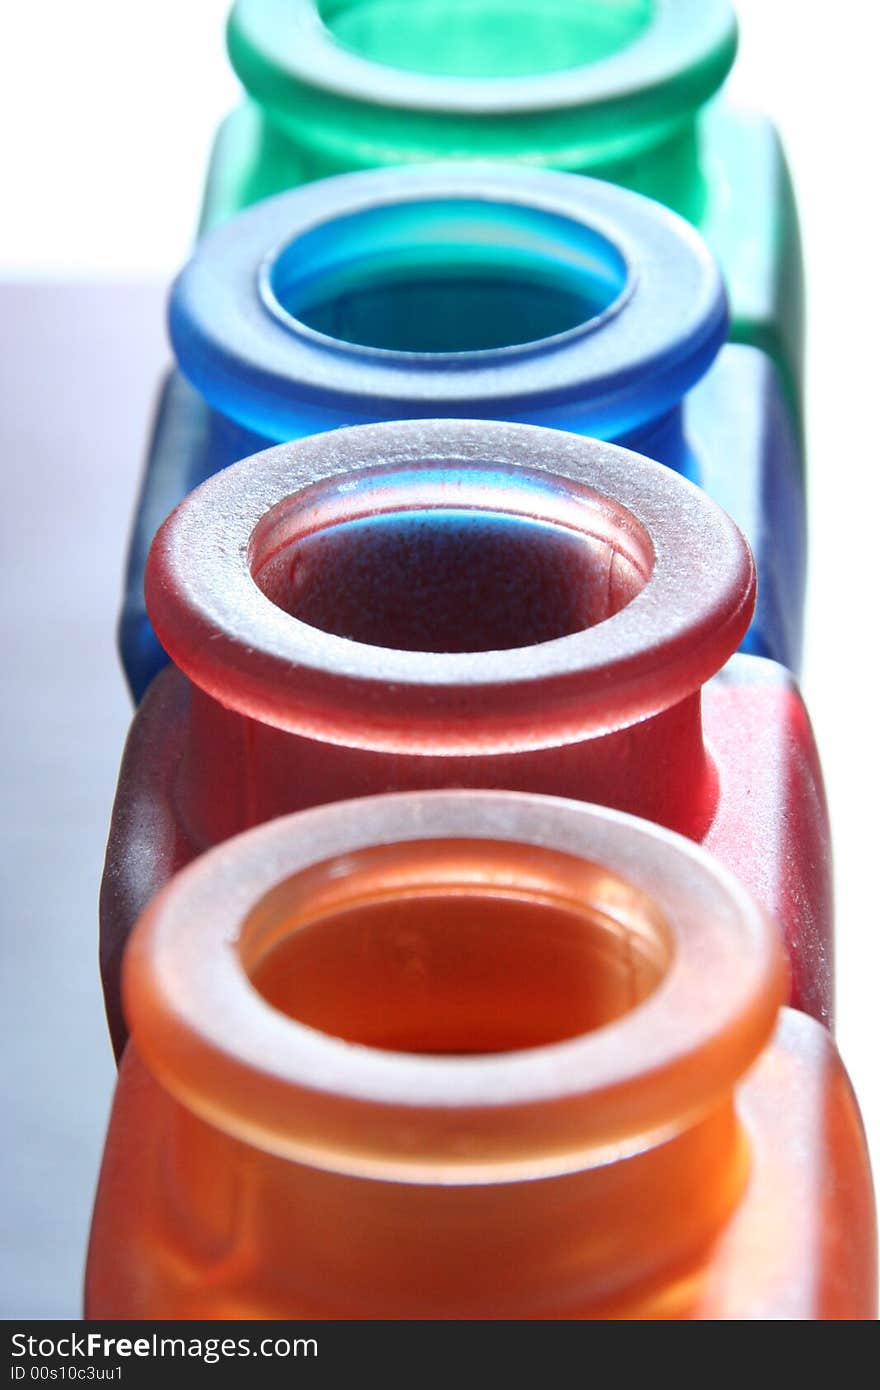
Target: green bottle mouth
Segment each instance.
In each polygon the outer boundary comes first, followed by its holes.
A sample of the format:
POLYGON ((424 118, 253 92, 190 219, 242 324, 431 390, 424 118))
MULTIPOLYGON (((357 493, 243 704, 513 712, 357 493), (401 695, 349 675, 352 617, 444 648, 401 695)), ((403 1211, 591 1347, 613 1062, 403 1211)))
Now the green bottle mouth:
POLYGON ((229 54, 236 72, 273 127, 292 138, 312 159, 339 170, 445 157, 514 158, 576 170, 632 156, 677 132, 718 89, 732 66, 736 47, 736 23, 728 0, 604 0, 590 4, 570 0, 338 0, 236 0, 228 27, 229 54))
POLYGON ((316 11, 327 30, 342 47, 371 62, 418 73, 466 78, 507 78, 554 72, 598 62, 626 48, 646 29, 654 14, 654 0, 603 0, 586 4, 581 0, 480 0, 317 0, 316 11))

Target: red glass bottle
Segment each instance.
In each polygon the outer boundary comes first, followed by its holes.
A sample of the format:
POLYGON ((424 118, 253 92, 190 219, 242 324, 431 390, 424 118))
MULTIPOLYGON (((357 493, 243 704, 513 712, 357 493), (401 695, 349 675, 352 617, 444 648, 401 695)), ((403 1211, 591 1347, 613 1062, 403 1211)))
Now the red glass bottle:
POLYGON ((87 1275, 87 1318, 869 1319, 876 1308, 876 1231, 869 1165, 856 1102, 828 1032, 805 1014, 782 1008, 786 973, 778 930, 713 855, 650 823, 582 803, 512 793, 455 791, 386 796, 321 807, 257 827, 204 855, 170 883, 140 921, 125 959, 125 1001, 133 1036, 123 1058, 95 1208, 87 1275))
POLYGON ((146 588, 150 620, 172 660, 135 716, 124 760, 111 831, 102 897, 102 965, 111 1029, 118 1048, 126 1036, 119 1006, 119 963, 126 938, 145 904, 190 858, 241 830, 291 810, 384 791, 466 786, 531 791, 589 800, 635 813, 706 844, 737 874, 786 931, 796 1004, 826 1022, 831 1008, 831 898, 828 825, 820 771, 807 715, 791 675, 765 658, 732 657, 750 621, 756 589, 751 553, 737 528, 707 497, 673 471, 614 445, 526 425, 442 420, 355 427, 267 450, 207 480, 166 521, 151 551, 146 588))

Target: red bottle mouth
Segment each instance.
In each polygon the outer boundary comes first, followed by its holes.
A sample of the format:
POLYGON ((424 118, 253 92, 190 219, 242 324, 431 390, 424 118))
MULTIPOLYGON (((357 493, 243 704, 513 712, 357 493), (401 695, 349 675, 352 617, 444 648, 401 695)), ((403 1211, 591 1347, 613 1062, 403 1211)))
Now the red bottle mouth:
POLYGON ((478 754, 552 747, 620 730, 669 708, 699 690, 736 649, 748 626, 756 597, 750 549, 734 524, 703 494, 667 468, 613 445, 525 425, 443 420, 357 426, 267 450, 206 481, 166 522, 153 545, 146 576, 147 605, 158 636, 179 668, 226 707, 278 728, 346 746, 401 752, 478 754))

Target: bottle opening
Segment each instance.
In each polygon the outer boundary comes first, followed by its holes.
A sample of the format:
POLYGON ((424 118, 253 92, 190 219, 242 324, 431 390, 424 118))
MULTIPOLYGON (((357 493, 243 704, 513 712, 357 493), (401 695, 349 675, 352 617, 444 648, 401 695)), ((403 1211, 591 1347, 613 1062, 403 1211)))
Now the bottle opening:
POLYGON ((324 223, 290 242, 277 256, 268 275, 269 292, 283 312, 325 336, 370 349, 396 353, 455 354, 504 349, 555 337, 595 320, 619 298, 627 282, 627 266, 619 250, 591 228, 542 209, 468 199, 438 199, 375 207, 324 223))
POLYGON ((370 61, 419 73, 465 77, 513 77, 557 71, 593 63, 619 52, 637 38, 652 18, 653 0, 532 0, 319 0, 318 10, 325 25, 340 44, 370 61))
POLYGON ((125 994, 135 1045, 162 1084, 217 1126, 280 1154, 341 1172, 409 1181, 473 1183, 571 1172, 570 1160, 606 1163, 609 1152, 714 1108, 765 1046, 786 991, 782 941, 774 925, 712 857, 687 841, 632 817, 554 797, 463 790, 373 797, 329 804, 263 824, 210 850, 185 869, 144 915, 126 953, 125 994))
POLYGON ((304 499, 283 513, 277 527, 270 512, 252 543, 251 566, 255 582, 272 602, 305 624, 352 641, 395 650, 443 653, 494 651, 532 646, 583 631, 615 615, 643 589, 651 569, 650 542, 637 525, 617 525, 610 509, 571 500, 563 516, 529 514, 553 495, 541 484, 530 499, 527 475, 512 483, 507 476, 478 471, 427 469, 400 477, 376 475, 355 501, 342 487, 322 499, 317 518, 304 499), (458 506, 438 506, 454 475, 458 506), (501 510, 501 490, 507 488, 506 509, 518 494, 524 511, 501 510))
MULTIPOLYGON (((217 703, 264 725, 343 747, 408 754, 484 756, 555 748, 623 732, 666 710, 693 753, 672 770, 679 791, 661 791, 666 776, 655 777, 658 809, 706 792, 697 692, 739 645, 754 604, 754 566, 742 534, 718 507, 668 468, 612 445, 555 430, 489 421, 411 420, 320 433, 244 460, 207 480, 165 522, 151 548, 145 582, 148 610, 160 641, 183 674, 217 703)), ((598 792, 606 778, 604 752, 596 767, 598 792)))
POLYGON ((659 909, 643 894, 609 872, 565 854, 531 846, 481 841, 426 841, 374 848, 335 858, 287 880, 254 909, 239 940, 242 959, 251 982, 272 1007, 296 1021, 353 1043, 397 1052, 450 1055, 508 1052, 552 1044, 596 1030, 635 1008, 655 990, 670 967, 671 936, 659 909))

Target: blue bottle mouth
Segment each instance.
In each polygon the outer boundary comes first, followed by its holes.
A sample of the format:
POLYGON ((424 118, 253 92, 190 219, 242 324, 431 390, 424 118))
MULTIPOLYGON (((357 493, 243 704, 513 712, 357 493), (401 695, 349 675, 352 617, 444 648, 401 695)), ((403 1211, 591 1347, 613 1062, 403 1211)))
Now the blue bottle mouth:
POLYGON ((470 417, 540 423, 616 440, 666 416, 707 369, 728 334, 726 299, 718 267, 699 236, 683 219, 636 193, 584 177, 511 166, 443 163, 337 176, 261 202, 206 237, 175 285, 170 306, 170 332, 182 371, 215 409, 267 439, 278 442, 323 429, 400 418, 470 417))
POLYGON ((456 357, 532 345, 584 329, 613 309, 628 288, 629 270, 622 253, 610 240, 586 224, 521 202, 445 198, 385 203, 324 222, 292 240, 263 268, 262 293, 271 311, 336 342, 398 355, 442 355, 456 357))

